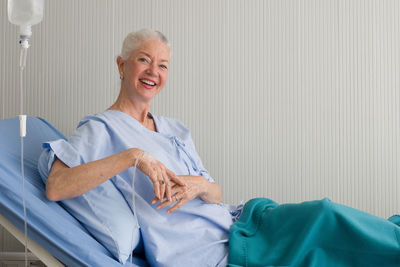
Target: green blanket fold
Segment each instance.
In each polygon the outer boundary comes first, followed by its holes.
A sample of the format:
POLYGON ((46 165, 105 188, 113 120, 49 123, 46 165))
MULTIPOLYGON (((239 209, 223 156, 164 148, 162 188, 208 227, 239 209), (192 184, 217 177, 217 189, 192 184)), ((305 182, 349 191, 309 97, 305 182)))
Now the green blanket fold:
POLYGON ((398 217, 392 217, 390 221, 372 215, 355 209, 332 202, 328 199, 307 202, 296 204, 287 204, 279 205, 270 199, 256 198, 246 203, 242 214, 237 222, 231 227, 229 245, 228 266, 324 266, 400 266, 400 227, 394 223, 398 223, 398 217))

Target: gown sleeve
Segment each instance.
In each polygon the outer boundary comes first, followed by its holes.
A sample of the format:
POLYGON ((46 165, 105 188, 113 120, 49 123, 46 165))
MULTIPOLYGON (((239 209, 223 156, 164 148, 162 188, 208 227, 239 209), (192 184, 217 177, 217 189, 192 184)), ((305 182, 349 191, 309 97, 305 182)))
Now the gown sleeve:
POLYGON ((112 137, 107 130, 107 126, 101 121, 92 119, 89 117, 85 117, 79 124, 75 131, 68 140, 60 139, 53 141, 43 143, 43 151, 39 163, 39 169, 43 182, 46 182, 53 163, 56 157, 69 167, 73 167, 96 160, 109 156, 114 152, 111 145, 111 139, 112 137))

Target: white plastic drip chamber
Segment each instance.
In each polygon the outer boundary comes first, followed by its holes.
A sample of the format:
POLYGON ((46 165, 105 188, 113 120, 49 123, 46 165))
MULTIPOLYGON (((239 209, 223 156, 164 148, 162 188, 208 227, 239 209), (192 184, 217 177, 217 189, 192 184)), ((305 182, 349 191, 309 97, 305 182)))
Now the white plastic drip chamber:
POLYGON ((25 137, 26 135, 26 120, 27 116, 25 115, 19 115, 20 127, 20 137, 25 137))

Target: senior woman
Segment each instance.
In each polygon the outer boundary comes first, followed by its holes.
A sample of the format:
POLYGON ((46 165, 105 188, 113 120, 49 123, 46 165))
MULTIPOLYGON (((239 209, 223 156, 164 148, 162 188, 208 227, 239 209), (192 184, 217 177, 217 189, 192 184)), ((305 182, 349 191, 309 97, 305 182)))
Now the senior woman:
POLYGON ((85 193, 111 178, 129 204, 135 193, 135 206, 130 208, 135 211, 140 223, 147 259, 152 266, 167 266, 173 264, 177 266, 224 266, 227 262, 227 243, 232 217, 227 208, 221 204, 222 196, 221 190, 204 168, 194 146, 188 129, 180 121, 153 115, 149 112, 153 99, 163 89, 168 77, 170 61, 170 49, 167 39, 159 32, 148 29, 144 29, 128 35, 124 40, 121 55, 116 59, 121 81, 120 93, 115 103, 104 112, 83 118, 77 129, 67 141, 71 144, 62 143, 61 147, 51 146, 55 156, 46 184, 46 195, 49 200, 57 201, 75 197, 85 193), (84 164, 69 168, 67 161, 76 155, 83 158, 84 164), (136 163, 140 173, 136 173, 133 192, 132 183, 133 167, 136 163))
POLYGON ((368 214, 324 200, 297 204, 278 205, 269 199, 254 199, 247 203, 238 222, 232 226, 234 218, 230 211, 221 203, 222 195, 221 190, 204 168, 194 146, 188 129, 179 121, 150 114, 149 109, 153 99, 163 88, 168 78, 170 55, 169 43, 161 33, 146 29, 127 35, 121 53, 117 60, 121 81, 120 93, 115 103, 104 112, 84 118, 68 141, 73 147, 65 142, 51 147, 55 156, 46 184, 46 196, 54 201, 77 197, 111 178, 129 204, 134 193, 136 214, 140 223, 146 257, 151 266, 225 266, 227 262, 229 232, 229 256, 232 266, 298 265, 305 266, 362 266, 373 264, 384 266, 400 266, 400 228, 395 224, 368 214), (68 168, 68 160, 77 155, 83 159, 84 164, 68 168), (136 179, 132 182, 135 164, 141 172, 136 172, 136 179))

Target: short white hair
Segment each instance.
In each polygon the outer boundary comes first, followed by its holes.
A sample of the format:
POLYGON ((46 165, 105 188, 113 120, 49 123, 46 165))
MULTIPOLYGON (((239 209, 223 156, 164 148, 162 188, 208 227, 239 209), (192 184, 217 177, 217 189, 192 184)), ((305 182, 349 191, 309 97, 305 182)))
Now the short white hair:
POLYGON ((153 30, 148 28, 145 28, 138 31, 129 33, 124 39, 121 52, 120 57, 124 60, 128 59, 133 50, 134 50, 138 47, 144 42, 150 39, 156 39, 162 42, 167 45, 170 50, 170 46, 169 43, 167 39, 161 32, 153 30))

